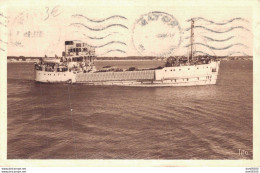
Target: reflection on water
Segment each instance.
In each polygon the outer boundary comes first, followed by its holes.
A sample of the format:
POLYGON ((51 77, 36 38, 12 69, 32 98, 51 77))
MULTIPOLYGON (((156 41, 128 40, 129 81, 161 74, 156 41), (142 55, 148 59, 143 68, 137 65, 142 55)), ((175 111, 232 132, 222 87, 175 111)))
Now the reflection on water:
MULTIPOLYGON (((34 75, 33 64, 19 63, 8 64, 8 159, 93 159, 252 159, 252 100, 253 96, 252 89, 253 82, 252 73, 252 61, 231 61, 221 62, 219 78, 217 85, 205 86, 183 87, 146 88, 138 87, 98 86, 59 84, 45 84, 33 82, 34 75), (239 156, 239 149, 248 151, 248 155, 239 156)), ((162 62, 134 62, 109 62, 113 65, 121 67, 125 66, 154 67, 160 66, 162 62)), ((106 66, 106 62, 95 62, 98 67, 106 66)))

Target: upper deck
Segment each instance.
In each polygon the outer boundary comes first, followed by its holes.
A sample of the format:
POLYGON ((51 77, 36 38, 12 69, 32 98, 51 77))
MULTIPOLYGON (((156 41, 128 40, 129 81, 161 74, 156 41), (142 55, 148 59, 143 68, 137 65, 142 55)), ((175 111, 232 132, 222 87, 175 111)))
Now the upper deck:
POLYGON ((91 57, 95 56, 95 48, 91 46, 86 43, 85 43, 78 41, 65 41, 65 50, 64 55, 65 57, 80 56, 87 56, 91 57))

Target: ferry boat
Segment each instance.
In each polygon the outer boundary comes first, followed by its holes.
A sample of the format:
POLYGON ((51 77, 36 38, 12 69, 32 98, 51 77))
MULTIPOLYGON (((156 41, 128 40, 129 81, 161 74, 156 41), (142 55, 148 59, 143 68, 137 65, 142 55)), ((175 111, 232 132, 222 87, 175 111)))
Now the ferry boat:
POLYGON ((193 29, 194 21, 192 21, 191 28, 191 51, 189 57, 170 57, 168 58, 164 67, 152 69, 137 69, 133 68, 125 69, 117 69, 105 68, 101 70, 97 70, 94 63, 95 53, 95 49, 87 44, 77 41, 65 41, 65 50, 61 59, 43 58, 40 62, 35 64, 35 81, 47 83, 81 83, 91 85, 111 85, 134 86, 184 86, 203 85, 216 84, 218 75, 220 62, 218 59, 210 57, 201 57, 193 55, 193 35, 194 37, 193 29))

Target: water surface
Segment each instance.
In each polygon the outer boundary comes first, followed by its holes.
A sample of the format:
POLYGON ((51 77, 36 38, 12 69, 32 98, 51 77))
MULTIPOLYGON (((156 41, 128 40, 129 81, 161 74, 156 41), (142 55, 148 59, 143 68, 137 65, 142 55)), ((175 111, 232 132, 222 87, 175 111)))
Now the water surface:
MULTIPOLYGON (((216 85, 185 87, 163 87, 153 88, 114 86, 90 86, 74 84, 49 84, 35 83, 33 64, 29 63, 8 63, 8 159, 252 159, 253 134, 252 130, 253 88, 252 61, 221 61, 219 77, 216 85), (239 156, 239 149, 248 151, 248 155, 239 156)), ((162 66, 162 62, 150 61, 105 62, 100 61, 95 63, 99 69, 106 65, 113 65, 121 68, 134 66, 141 68, 162 66)))

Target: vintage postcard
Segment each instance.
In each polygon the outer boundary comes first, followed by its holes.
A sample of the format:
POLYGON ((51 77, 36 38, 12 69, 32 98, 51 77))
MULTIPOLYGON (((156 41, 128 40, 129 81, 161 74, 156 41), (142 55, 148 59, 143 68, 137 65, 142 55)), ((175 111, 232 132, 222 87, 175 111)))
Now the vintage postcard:
POLYGON ((260 13, 260 1, 246 1, 242 0, 220 1, 174 1, 170 0, 162 1, 153 0, 149 1, 112 0, 42 1, 24 0, 20 1, 1 1, 0 16, 0 73, 1 85, 0 148, 1 152, 0 166, 17 166, 21 167, 34 166, 235 166, 260 167, 259 138, 259 97, 260 13))

